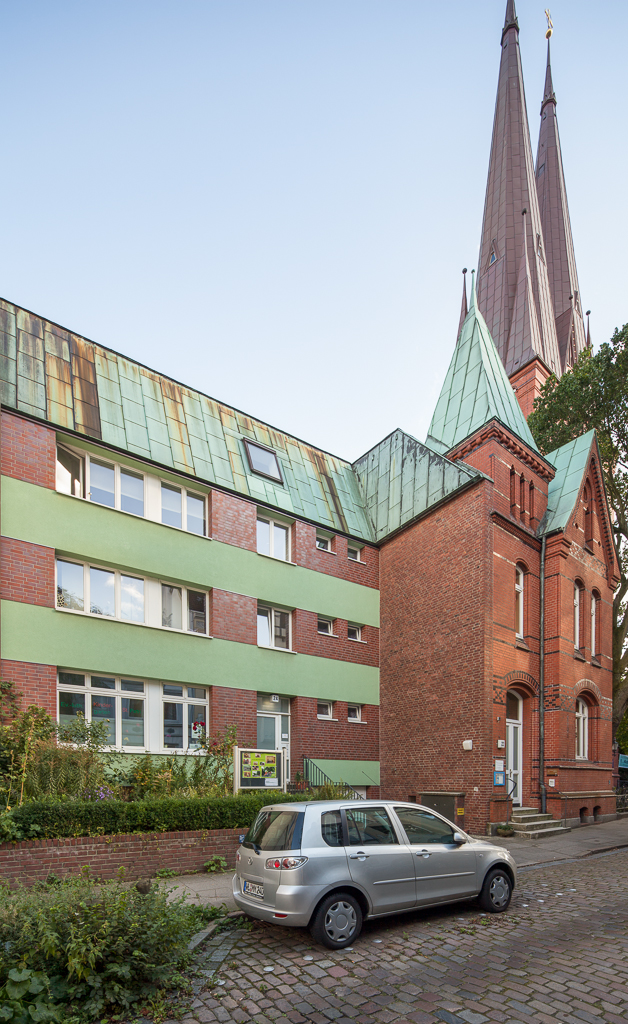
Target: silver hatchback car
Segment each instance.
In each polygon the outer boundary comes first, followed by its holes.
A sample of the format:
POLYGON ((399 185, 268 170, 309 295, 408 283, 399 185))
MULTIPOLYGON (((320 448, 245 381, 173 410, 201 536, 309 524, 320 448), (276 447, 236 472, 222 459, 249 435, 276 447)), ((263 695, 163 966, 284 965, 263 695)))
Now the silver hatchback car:
POLYGON ((287 926, 309 927, 313 939, 335 950, 349 945, 359 936, 364 919, 477 897, 483 910, 497 914, 507 909, 516 880, 516 864, 508 851, 469 836, 433 810, 420 805, 387 800, 354 802, 322 801, 268 805, 261 810, 236 854, 236 870, 233 880, 233 895, 238 906, 252 917, 287 926))

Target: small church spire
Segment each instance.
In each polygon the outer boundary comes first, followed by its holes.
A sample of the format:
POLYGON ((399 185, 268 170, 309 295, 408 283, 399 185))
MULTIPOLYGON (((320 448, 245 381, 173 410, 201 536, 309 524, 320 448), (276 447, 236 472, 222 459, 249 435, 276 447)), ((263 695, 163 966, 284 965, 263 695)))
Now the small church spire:
POLYGON ((463 277, 463 290, 459 325, 457 337, 459 337, 463 324, 468 312, 467 296, 466 279, 467 269, 466 267, 462 269, 463 277))
POLYGON ((587 310, 586 313, 587 321, 586 344, 586 348, 592 348, 592 345, 590 329, 590 316, 591 310, 587 310))
POLYGON ((586 345, 586 338, 567 198, 556 112, 557 101, 553 86, 549 37, 554 29, 547 9, 548 25, 547 61, 536 166, 536 188, 542 228, 541 236, 546 250, 540 252, 546 264, 555 321, 555 327, 560 357, 560 372, 573 364, 586 345))

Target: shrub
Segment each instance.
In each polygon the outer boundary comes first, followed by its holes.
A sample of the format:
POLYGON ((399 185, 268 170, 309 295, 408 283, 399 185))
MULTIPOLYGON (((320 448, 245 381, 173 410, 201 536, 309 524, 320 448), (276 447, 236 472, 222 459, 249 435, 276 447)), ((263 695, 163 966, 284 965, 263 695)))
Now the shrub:
MULTIPOLYGON (((138 1001, 153 996, 160 987, 167 986, 187 958, 187 941, 198 927, 199 917, 195 908, 185 905, 184 898, 169 900, 167 891, 156 884, 144 895, 120 882, 96 885, 87 877, 83 877, 47 887, 41 885, 30 890, 22 889, 5 896, 0 907, 0 971, 8 980, 4 987, 24 999, 30 985, 32 1002, 47 989, 47 981, 58 1000, 78 1006, 88 1020, 94 1020, 113 1007, 127 1009, 138 1001), (19 963, 22 981, 11 979, 19 963)), ((31 1016, 23 1019, 55 1019, 31 1016)))
POLYGON ((100 801, 96 800, 32 801, 15 808, 10 813, 10 821, 19 834, 14 838, 32 838, 34 834, 31 830, 38 827, 37 837, 42 839, 81 836, 113 835, 123 833, 138 833, 240 828, 246 830, 252 823, 261 807, 269 803, 302 800, 300 797, 272 791, 221 798, 180 798, 174 797, 130 802, 114 799, 100 801))

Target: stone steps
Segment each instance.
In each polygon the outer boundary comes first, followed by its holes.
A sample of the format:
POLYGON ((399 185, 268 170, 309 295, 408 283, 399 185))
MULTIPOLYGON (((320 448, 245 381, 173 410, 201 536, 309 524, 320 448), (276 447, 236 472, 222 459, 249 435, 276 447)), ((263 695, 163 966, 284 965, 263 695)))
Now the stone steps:
POLYGON ((554 820, 550 813, 541 814, 537 808, 515 808, 511 816, 511 823, 517 838, 534 839, 540 839, 567 833, 572 830, 560 824, 554 820))

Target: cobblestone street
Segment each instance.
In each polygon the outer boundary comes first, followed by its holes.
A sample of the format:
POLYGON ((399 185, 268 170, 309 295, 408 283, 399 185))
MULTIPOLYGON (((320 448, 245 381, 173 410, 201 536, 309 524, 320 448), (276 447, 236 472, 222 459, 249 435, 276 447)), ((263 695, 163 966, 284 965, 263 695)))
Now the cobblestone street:
POLYGON ((489 1020, 507 1024, 553 1024, 558 1021, 574 1024, 625 1024, 628 1019, 628 852, 624 850, 520 872, 517 890, 506 915, 482 915, 474 904, 460 904, 438 910, 416 912, 368 923, 352 950, 330 952, 312 943, 307 932, 256 923, 251 931, 235 931, 218 936, 201 947, 200 961, 211 987, 201 992, 184 1022, 278 1022, 282 1024, 350 1024, 402 1024, 483 1024, 489 1020))

